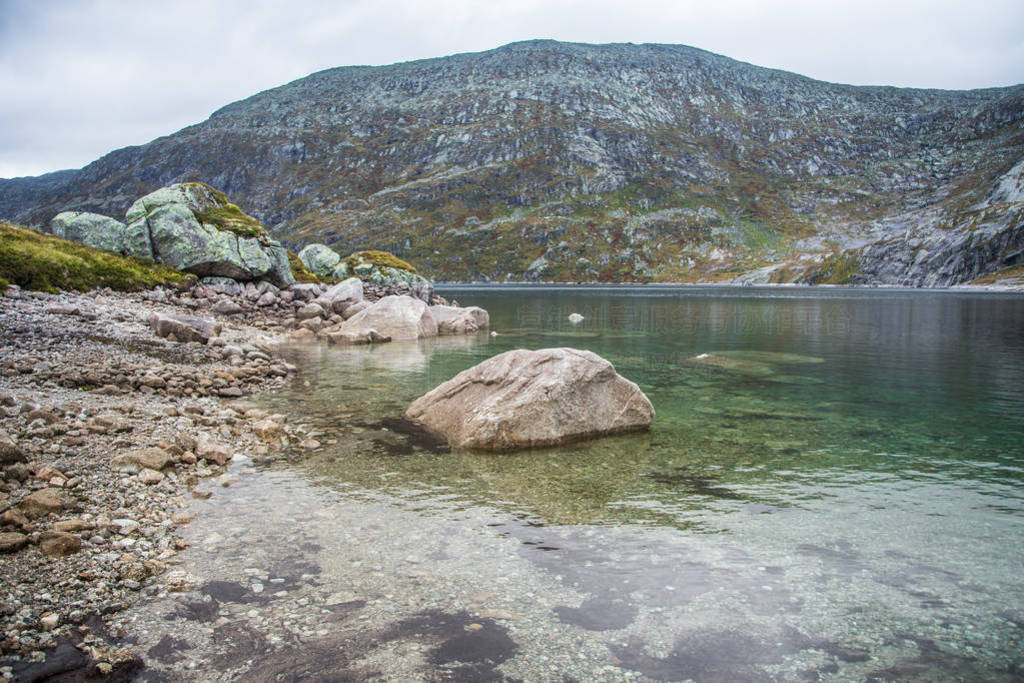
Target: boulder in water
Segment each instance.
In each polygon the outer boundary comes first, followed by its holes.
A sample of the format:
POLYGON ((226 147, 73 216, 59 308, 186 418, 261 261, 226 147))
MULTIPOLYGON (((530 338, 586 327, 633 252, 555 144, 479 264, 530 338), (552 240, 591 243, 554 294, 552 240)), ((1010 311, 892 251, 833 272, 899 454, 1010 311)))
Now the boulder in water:
POLYGON ((620 376, 608 361, 591 352, 567 348, 553 348, 534 351, 521 349, 505 352, 464 371, 413 402, 405 413, 406 419, 419 423, 430 432, 445 439, 453 448, 501 451, 540 446, 556 445, 592 437, 644 429, 653 422, 654 408, 636 384, 620 376))
MULTIPOLYGON (((437 327, 427 305, 422 301, 413 297, 392 295, 387 296, 352 316, 338 327, 336 331, 344 333, 352 333, 353 338, 369 339, 372 331, 381 337, 389 337, 393 341, 407 341, 437 336, 437 327)), ((345 335, 339 335, 337 339, 342 340, 345 335)))
POLYGON ((437 325, 439 335, 445 335, 468 334, 487 329, 489 325, 489 315, 486 310, 474 306, 465 308, 452 306, 435 305, 430 307, 430 312, 437 325))

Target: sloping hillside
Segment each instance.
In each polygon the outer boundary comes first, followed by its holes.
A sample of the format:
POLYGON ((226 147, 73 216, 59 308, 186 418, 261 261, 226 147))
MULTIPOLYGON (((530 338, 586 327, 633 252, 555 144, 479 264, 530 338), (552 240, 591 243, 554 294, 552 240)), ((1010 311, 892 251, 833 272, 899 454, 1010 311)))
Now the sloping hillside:
POLYGON ((963 92, 836 85, 757 67, 689 47, 660 45, 587 45, 532 40, 486 52, 380 67, 346 67, 327 70, 225 107, 200 123, 142 146, 120 149, 75 172, 0 181, 0 217, 41 225, 62 209, 83 209, 119 217, 133 198, 174 181, 202 180, 228 193, 291 247, 315 241, 336 244, 339 252, 380 247, 412 261, 436 279, 496 279, 879 282, 934 286, 966 281, 1019 262, 1024 244, 1024 86, 963 92))

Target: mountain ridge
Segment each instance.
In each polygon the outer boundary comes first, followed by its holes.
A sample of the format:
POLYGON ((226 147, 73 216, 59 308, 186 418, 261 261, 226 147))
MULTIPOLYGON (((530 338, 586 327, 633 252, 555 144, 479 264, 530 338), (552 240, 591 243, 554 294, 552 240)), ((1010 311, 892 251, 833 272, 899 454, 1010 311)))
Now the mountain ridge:
POLYGON ((615 44, 597 45, 540 40, 514 43, 491 50, 389 65, 334 67, 226 105, 201 122, 143 145, 118 149, 77 171, 0 182, 0 217, 40 224, 65 208, 117 215, 132 198, 173 181, 202 180, 224 191, 290 246, 323 241, 341 250, 386 248, 442 279, 496 279, 867 282, 932 286, 956 284, 1017 263, 1023 243, 1020 206, 1024 153, 1024 85, 963 91, 831 84, 781 70, 758 67, 688 46, 615 44), (997 202, 991 200, 1000 186, 1012 188, 997 202))

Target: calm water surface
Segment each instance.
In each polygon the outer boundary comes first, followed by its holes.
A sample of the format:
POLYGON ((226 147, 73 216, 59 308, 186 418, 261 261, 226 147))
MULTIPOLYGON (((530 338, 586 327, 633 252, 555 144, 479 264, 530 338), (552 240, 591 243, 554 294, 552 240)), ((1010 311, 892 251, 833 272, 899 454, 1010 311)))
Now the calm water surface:
MULTIPOLYGON (((315 495, 335 512, 318 522, 327 536, 357 531, 370 516, 387 535, 376 545, 385 568, 412 553, 434 569, 410 584, 377 586, 408 611, 415 595, 449 594, 458 603, 475 590, 494 597, 489 604, 515 614, 507 649, 494 657, 500 675, 561 680, 561 675, 614 680, 632 675, 654 680, 1022 680, 1024 658, 1024 297, 992 294, 876 290, 760 288, 465 288, 441 289, 447 297, 488 309, 497 334, 360 348, 308 346, 289 350, 302 372, 294 384, 266 401, 326 446, 266 476, 291 477, 290 500, 315 495), (658 414, 650 432, 557 448, 503 455, 441 452, 404 433, 397 420, 411 400, 462 370, 509 348, 589 348, 646 391, 658 414), (573 311, 585 316, 580 325, 567 322, 573 311)), ((334 569, 338 582, 372 561, 356 543, 320 543, 316 561, 334 569)))

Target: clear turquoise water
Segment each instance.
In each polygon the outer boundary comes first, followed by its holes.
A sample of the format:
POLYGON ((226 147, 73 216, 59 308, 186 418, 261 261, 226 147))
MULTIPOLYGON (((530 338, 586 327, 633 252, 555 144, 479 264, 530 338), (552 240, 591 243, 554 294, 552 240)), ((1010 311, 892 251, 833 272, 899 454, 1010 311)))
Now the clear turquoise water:
POLYGON ((624 630, 634 639, 608 645, 622 667, 658 680, 783 677, 780 659, 814 651, 812 676, 841 679, 1021 680, 1024 612, 1024 296, 883 290, 756 288, 646 288, 452 288, 441 293, 487 309, 497 334, 364 348, 302 347, 290 352, 303 369, 295 384, 270 400, 270 406, 300 419, 327 447, 295 462, 296 473, 357 499, 391 496, 435 516, 483 506, 508 516, 494 531, 523 542, 523 553, 539 568, 591 596, 580 605, 555 609, 557 619, 594 632, 624 630), (437 452, 402 434, 395 422, 411 400, 467 367, 507 349, 555 347, 589 348, 646 391, 658 414, 650 433, 504 455, 437 452), (657 622, 662 644, 655 648, 633 624, 657 622), (578 326, 567 321, 573 311, 585 316, 578 326))

